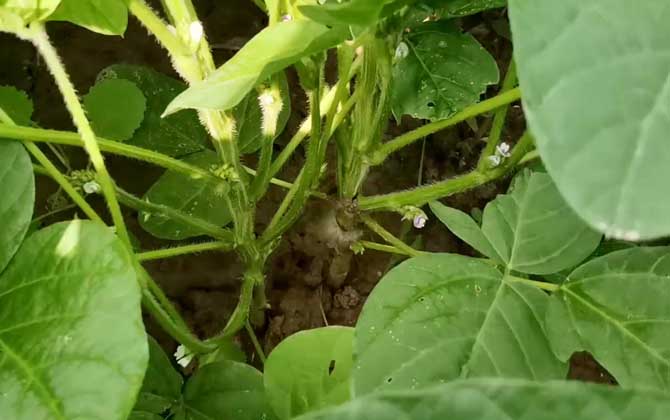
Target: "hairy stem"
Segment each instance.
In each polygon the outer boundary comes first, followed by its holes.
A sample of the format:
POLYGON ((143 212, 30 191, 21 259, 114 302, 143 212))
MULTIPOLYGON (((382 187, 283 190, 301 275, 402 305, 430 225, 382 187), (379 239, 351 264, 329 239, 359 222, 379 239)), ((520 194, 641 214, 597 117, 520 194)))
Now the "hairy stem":
POLYGON ((211 251, 229 251, 233 249, 233 243, 222 241, 212 241, 210 242, 206 242, 179 246, 143 252, 136 254, 136 258, 141 262, 165 259, 176 257, 189 254, 193 254, 211 251))
POLYGON ((384 228, 371 217, 365 214, 361 214, 360 217, 364 224, 371 230, 391 245, 399 250, 403 253, 412 257, 415 257, 424 254, 424 252, 419 251, 406 244, 401 240, 384 228))
POLYGON ((108 172, 94 133, 82 107, 75 89, 70 80, 63 64, 57 52, 51 43, 45 29, 42 24, 32 23, 29 32, 30 36, 29 40, 33 42, 52 74, 74 123, 80 133, 91 162, 97 173, 97 177, 108 206, 118 237, 130 248, 130 240, 115 192, 114 182, 108 172))
POLYGON ((466 109, 447 119, 427 124, 400 136, 384 144, 370 157, 369 162, 372 166, 378 165, 384 162, 388 156, 396 151, 409 145, 431 134, 442 130, 476 116, 493 110, 497 108, 516 101, 521 98, 521 92, 519 88, 515 88, 492 98, 478 103, 466 109))
MULTIPOLYGON (((487 144, 482 153, 478 165, 478 169, 485 169, 489 163, 488 162, 488 158, 495 154, 496 148, 500 142, 506 119, 509 107, 509 103, 498 108, 495 113, 487 144)), ((510 62, 505 78, 502 85, 500 93, 504 93, 510 91, 517 83, 517 79, 516 68, 514 58, 510 62)))
POLYGON ((484 184, 505 175, 514 168, 527 151, 533 140, 529 132, 526 132, 517 143, 510 157, 506 159, 504 163, 497 167, 485 170, 476 170, 466 174, 430 185, 423 186, 410 190, 381 195, 360 198, 358 202, 359 209, 364 211, 381 210, 396 210, 403 206, 409 205, 420 207, 431 201, 465 191, 484 184))

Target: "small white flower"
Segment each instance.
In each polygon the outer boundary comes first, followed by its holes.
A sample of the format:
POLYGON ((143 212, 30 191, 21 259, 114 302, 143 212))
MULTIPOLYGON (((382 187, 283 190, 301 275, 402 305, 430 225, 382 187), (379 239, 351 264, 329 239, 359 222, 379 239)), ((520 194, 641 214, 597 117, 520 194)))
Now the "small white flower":
POLYGON ((510 149, 511 149, 509 144, 504 142, 503 142, 496 147, 496 151, 502 156, 507 158, 511 156, 510 149))
POLYGON ((500 156, 496 154, 497 155, 492 155, 488 157, 489 162, 491 165, 494 168, 500 165, 501 161, 501 157, 500 156))
POLYGON ((427 216, 421 214, 416 216, 413 220, 413 224, 415 228, 420 229, 424 228, 426 224, 427 220, 427 216))
POLYGON ((281 16, 281 21, 286 22, 292 21, 293 19, 292 15, 288 14, 281 16))
POLYGON ((409 55, 409 49, 408 45, 404 42, 400 42, 402 43, 399 43, 395 51, 395 59, 397 60, 401 60, 405 58, 409 55))
POLYGON ((183 345, 179 345, 174 355, 175 358, 178 364, 184 368, 186 368, 191 362, 194 356, 192 352, 188 348, 183 345))
POLYGON ((101 186, 97 182, 92 180, 92 181, 87 182, 83 185, 83 189, 86 194, 90 194, 99 193, 101 190, 101 186))
POLYGON ((195 45, 199 44, 202 39, 204 35, 204 29, 202 23, 199 21, 195 21, 190 24, 189 29, 189 33, 191 40, 195 45))

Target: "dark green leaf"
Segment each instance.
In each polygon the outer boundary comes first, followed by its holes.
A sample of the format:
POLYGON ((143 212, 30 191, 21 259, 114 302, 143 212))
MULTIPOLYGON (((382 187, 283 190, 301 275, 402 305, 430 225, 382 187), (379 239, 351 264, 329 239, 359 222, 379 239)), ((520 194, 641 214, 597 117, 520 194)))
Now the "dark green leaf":
MULTIPOLYGON (((218 226, 223 226, 229 223, 231 219, 226 200, 226 195, 228 191, 222 188, 225 184, 214 185, 206 180, 193 178, 182 173, 168 170, 158 180, 145 195, 144 199, 152 203, 165 205, 180 211, 185 214, 207 221, 218 226)), ((196 228, 175 221, 162 214, 140 213, 139 218, 141 227, 158 238, 173 240, 180 240, 205 234, 196 228)), ((220 165, 218 154, 209 150, 204 150, 182 159, 186 163, 207 169, 220 165)))
POLYGON ((28 125, 31 123, 31 119, 33 112, 33 103, 26 93, 11 86, 0 86, 0 107, 12 120, 16 125, 28 125))
POLYGON ((12 258, 24 239, 31 221, 35 199, 35 181, 30 157, 22 145, 17 142, 2 140, 0 144, 0 217, 0 274, 12 258))
POLYGON ((666 390, 670 389, 670 347, 668 340, 670 333, 670 248, 665 247, 649 248, 637 247, 611 253, 590 261, 573 271, 554 296, 547 314, 547 327, 553 348, 562 360, 567 360, 575 351, 588 350, 624 387, 651 386, 666 390))
POLYGON ((352 356, 354 329, 345 327, 326 327, 296 333, 283 341, 275 348, 266 361, 264 379, 268 400, 275 413, 280 419, 285 420, 307 412, 342 403, 350 399, 352 356))
POLYGON ((526 171, 516 177, 510 193, 506 195, 501 195, 487 205, 484 211, 482 230, 484 235, 511 270, 534 274, 550 274, 577 265, 595 250, 601 239, 601 235, 590 228, 566 204, 548 175, 543 173, 533 173, 526 171))
POLYGON ((418 118, 433 120, 444 119, 477 102, 488 85, 498 83, 499 73, 495 60, 471 35, 461 33, 457 27, 448 22, 431 22, 421 24, 413 28, 403 39, 396 49, 396 62, 393 68, 394 81, 392 94, 393 112, 399 117, 406 114, 418 118))
POLYGON ((126 4, 126 0, 61 0, 60 4, 53 14, 49 18, 49 20, 56 21, 68 21, 98 33, 109 35, 122 35, 126 30, 128 18, 128 12, 126 4))
POLYGON ((208 135, 194 111, 186 111, 164 118, 160 118, 162 113, 171 100, 187 87, 184 83, 143 66, 138 66, 119 64, 110 66, 101 72, 98 78, 100 80, 113 79, 124 79, 132 82, 137 85, 146 98, 146 109, 144 120, 128 143, 137 146, 156 151, 171 156, 178 157, 203 150, 208 141, 208 135))
POLYGON ((174 368, 170 359, 164 352, 158 343, 151 337, 149 337, 149 363, 137 401, 133 410, 133 414, 137 416, 142 414, 147 415, 153 414, 160 415, 176 405, 181 398, 181 392, 183 384, 183 378, 174 368))
MULTIPOLYGON (((238 145, 240 152, 246 154, 255 152, 261 148, 263 137, 261 128, 263 119, 262 112, 259 103, 258 93, 253 89, 234 109, 233 112, 237 122, 238 145)), ((278 119, 276 135, 280 135, 287 123, 291 112, 291 101, 287 79, 283 72, 279 72, 275 76, 278 80, 283 107, 278 119)))
POLYGON ((146 100, 141 90, 132 82, 120 79, 108 79, 100 81, 94 85, 83 99, 83 103, 95 132, 99 136, 118 141, 125 141, 131 138, 143 121, 146 108, 146 100))
POLYGON ((670 172, 670 149, 666 140, 670 127, 670 56, 668 52, 670 9, 666 0, 652 0, 632 3, 628 0, 578 0, 544 1, 511 0, 509 8, 519 77, 523 92, 524 110, 546 168, 571 207, 592 226, 609 236, 632 241, 655 238, 670 234, 670 200, 664 199, 670 172))
POLYGON ((388 273, 381 281, 367 300, 356 326, 354 389, 357 396, 388 389, 399 390, 421 388, 465 377, 497 376, 541 380, 564 378, 566 373, 566 366, 558 361, 551 352, 543 324, 548 295, 538 289, 503 279, 503 274, 492 265, 473 258, 447 254, 429 254, 406 261, 388 273))
POLYGON ((619 420, 665 420, 670 409, 670 399, 665 394, 651 390, 623 390, 619 388, 565 381, 539 383, 515 380, 484 379, 459 381, 425 390, 388 392, 354 400, 346 405, 298 418, 302 420, 484 420, 590 420, 596 419, 619 420))
POLYGON ((142 321, 140 305, 141 295, 131 256, 108 227, 88 221, 74 221, 53 225, 32 235, 25 242, 0 279, 0 418, 16 420, 59 419, 125 420, 129 415, 141 386, 148 359, 147 340, 142 321))
POLYGON ((248 365, 230 361, 226 361, 208 364, 197 371, 195 375, 189 379, 184 391, 182 414, 186 420, 226 420, 230 419, 241 420, 271 420, 275 418, 272 414, 266 400, 263 384, 263 375, 256 369, 248 365))
POLYGON ((170 114, 186 108, 227 110, 234 107, 258 84, 273 74, 295 63, 299 60, 332 47, 346 38, 348 32, 345 27, 330 28, 308 20, 301 19, 283 22, 267 27, 250 40, 238 53, 204 81, 193 85, 171 102, 165 113, 170 114))

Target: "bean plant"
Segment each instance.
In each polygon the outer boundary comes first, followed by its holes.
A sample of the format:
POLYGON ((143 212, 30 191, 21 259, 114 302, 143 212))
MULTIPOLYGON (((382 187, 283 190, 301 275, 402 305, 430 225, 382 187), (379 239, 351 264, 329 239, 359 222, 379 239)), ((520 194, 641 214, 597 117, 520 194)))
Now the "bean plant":
POLYGON ((666 200, 670 175, 670 4, 665 0, 254 0, 269 24, 219 67, 191 0, 162 0, 158 11, 142 0, 0 0, 0 30, 33 44, 59 92, 77 131, 43 129, 32 120, 33 104, 26 94, 9 85, 0 87, 0 413, 2 419, 437 419, 663 419, 670 408, 670 283, 670 248, 663 245, 670 231, 670 201, 666 200), (334 248, 362 253, 370 249, 409 257, 386 273, 369 297, 354 328, 334 326, 299 332, 284 340, 265 358, 253 327, 267 308, 265 281, 269 259, 311 200, 326 200, 334 206, 334 248), (199 338, 143 266, 145 262, 201 252, 234 252, 244 266, 237 306, 219 335, 199 338), (179 80, 145 67, 117 63, 103 70, 89 91, 79 94, 46 30, 50 21, 67 21, 107 37, 124 35, 129 17, 137 20, 168 54, 179 80), (377 195, 365 194, 368 173, 429 136, 459 123, 491 122, 479 160, 464 174, 410 189, 377 195), (380 224, 379 212, 391 212, 420 228, 435 221, 472 248, 473 256, 425 252, 411 246, 380 224), (494 9, 509 19, 515 56, 502 67, 462 24, 464 18, 494 9), (43 227, 33 215, 36 175, 53 179, 78 209, 76 219, 43 227), (112 179, 104 155, 124 156, 163 168, 164 174, 140 198, 112 179), (476 218, 439 200, 502 179, 511 179, 509 190, 490 201, 476 218), (617 380, 617 388, 565 380, 571 355, 586 350, 617 380), (142 309, 179 344, 179 362, 195 368, 187 377, 144 329, 142 309), (177 245, 155 250, 139 249, 120 206, 139 212, 139 225, 151 235, 177 245), (255 209, 271 187, 286 190, 269 223, 258 224, 255 209), (285 132, 292 111, 290 89, 307 96, 308 116, 294 132, 285 132), (232 341, 243 329, 249 333, 261 362, 251 367, 232 341), (528 129, 519 135, 506 127, 509 106, 521 99, 528 129), (89 164, 74 169, 60 161, 65 146, 84 148, 89 164), (295 179, 280 179, 284 166, 298 153, 305 159, 295 179), (405 117, 422 124, 393 138, 388 125, 405 117), (320 185, 327 171, 335 172, 337 190, 326 195, 320 185), (103 196, 107 210, 104 214, 90 205, 93 196, 103 196), (379 237, 379 242, 362 240, 361 228, 379 237), (289 68, 299 82, 287 82, 289 68), (277 137, 291 138, 280 147, 277 137))

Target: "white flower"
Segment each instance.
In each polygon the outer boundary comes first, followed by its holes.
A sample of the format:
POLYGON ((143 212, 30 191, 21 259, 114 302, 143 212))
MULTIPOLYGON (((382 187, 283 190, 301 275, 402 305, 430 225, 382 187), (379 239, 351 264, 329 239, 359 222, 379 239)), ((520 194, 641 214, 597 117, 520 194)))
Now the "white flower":
POLYGON ((416 216, 413 220, 413 224, 415 228, 420 229, 424 228, 426 224, 427 220, 426 216, 422 214, 416 216))
POLYGON ((504 142, 500 144, 496 147, 496 149, 497 153, 503 157, 507 158, 511 156, 510 149, 511 149, 509 144, 504 142))
POLYGON ((281 16, 281 21, 286 22, 292 21, 293 19, 292 15, 288 14, 281 16))
POLYGON ((179 345, 174 355, 175 358, 178 364, 184 368, 186 368, 191 362, 194 356, 192 352, 188 348, 183 345, 179 345))
POLYGON ((83 189, 86 194, 91 194, 98 193, 102 190, 100 184, 93 180, 88 182, 87 182, 83 185, 83 189))
POLYGON ((407 57, 409 53, 409 49, 408 45, 404 42, 400 42, 397 47, 395 51, 395 59, 397 60, 401 60, 407 57))

